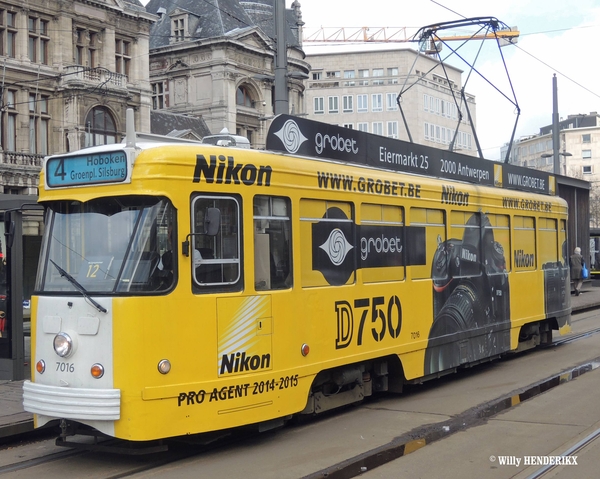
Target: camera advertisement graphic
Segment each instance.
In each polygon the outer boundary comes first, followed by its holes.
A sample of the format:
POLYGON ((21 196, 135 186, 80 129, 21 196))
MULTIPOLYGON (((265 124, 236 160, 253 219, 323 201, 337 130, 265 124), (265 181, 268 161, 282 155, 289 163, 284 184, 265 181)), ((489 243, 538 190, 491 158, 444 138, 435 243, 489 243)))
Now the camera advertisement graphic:
POLYGON ((425 356, 424 373, 431 374, 507 351, 510 347, 510 294, 505 254, 502 245, 495 240, 489 220, 484 213, 475 213, 467 220, 462 239, 453 238, 443 241, 438 237, 438 247, 434 254, 432 265, 433 303, 434 319, 425 356))

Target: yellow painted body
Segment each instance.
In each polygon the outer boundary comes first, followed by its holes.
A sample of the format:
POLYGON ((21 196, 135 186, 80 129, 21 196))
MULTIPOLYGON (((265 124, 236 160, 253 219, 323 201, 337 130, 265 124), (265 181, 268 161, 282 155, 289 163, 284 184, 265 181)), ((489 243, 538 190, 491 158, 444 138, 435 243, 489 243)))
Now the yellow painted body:
MULTIPOLYGON (((140 152, 135 161, 131 183, 59 189, 40 189, 40 202, 66 199, 84 201, 98 197, 142 194, 168 197, 178 212, 178 245, 190 234, 190 198, 196 193, 239 195, 242 202, 242 291, 192 294, 192 259, 179 251, 177 284, 169 294, 147 297, 112 297, 114 388, 121 391, 121 417, 114 425, 115 437, 138 441, 197 433, 262 422, 300 412, 305 408, 314 378, 320 371, 376 358, 398 355, 407 381, 424 376, 425 353, 433 320, 432 263, 439 235, 445 240, 462 235, 464 228, 452 223, 480 211, 501 224, 493 232, 505 251, 510 289, 510 348, 516 349, 521 325, 545 319, 543 261, 562 261, 560 248, 565 234, 561 229, 567 217, 566 203, 558 198, 357 167, 327 161, 297 158, 255 151, 197 145, 155 147, 140 152), (404 226, 419 225, 425 228, 426 263, 420 265, 355 269, 344 285, 331 286, 313 266, 310 229, 323 216, 325 201, 328 208, 336 204, 356 225, 375 220, 382 210, 380 221, 397 222, 404 226), (256 194, 288 197, 291 205, 292 285, 288 290, 255 291, 252 200, 256 194), (236 163, 272 167, 270 186, 193 182, 196 160, 197 155, 232 155, 236 163), (246 353, 257 366, 256 370, 218 374, 234 328, 246 320, 244 343, 246 353), (318 175, 339 175, 352 180, 348 187, 319 184, 318 175), (349 304, 354 316, 351 330, 340 331, 341 308, 349 304), (442 189, 450 184, 462 193, 462 201, 442 201, 442 189), (533 265, 517 267, 515 259, 517 250, 531 255, 533 265), (165 358, 173 365, 169 374, 160 374, 156 365, 165 358), (552 234, 546 219, 556 222, 555 240, 547 241, 552 234), (529 235, 521 217, 531 218, 533 228, 529 235), (309 354, 302 355, 302 345, 309 345, 309 354)), ((39 301, 33 298, 33 334, 39 301)))

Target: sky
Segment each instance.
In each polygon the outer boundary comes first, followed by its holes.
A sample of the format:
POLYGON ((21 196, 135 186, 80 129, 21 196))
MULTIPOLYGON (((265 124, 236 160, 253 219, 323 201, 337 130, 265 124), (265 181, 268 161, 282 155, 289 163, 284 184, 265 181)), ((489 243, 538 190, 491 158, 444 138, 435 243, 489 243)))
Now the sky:
MULTIPOLYGON (((494 17, 510 27, 516 27, 520 32, 517 44, 501 48, 504 62, 495 41, 473 41, 458 50, 488 81, 473 72, 468 78, 466 92, 476 95, 477 133, 485 158, 492 160, 500 160, 500 147, 510 140, 518 110, 497 89, 516 102, 520 109, 515 138, 537 134, 540 128, 552 123, 553 101, 553 74, 557 76, 559 117, 600 111, 600 52, 595 50, 595 46, 600 44, 600 0, 579 0, 573 3, 562 0, 504 0, 500 3, 484 0, 299 0, 306 34, 322 27, 406 27, 409 37, 423 26, 475 17, 494 17)), ((354 49, 361 48, 417 48, 416 44, 362 44, 320 45, 311 42, 303 44, 306 53, 317 53, 334 48, 354 49)), ((463 84, 467 78, 468 66, 455 56, 447 61, 463 71, 463 84)), ((294 0, 285 0, 288 9, 294 0)), ((460 42, 453 42, 449 45, 455 48, 460 42)), ((442 57, 450 51, 442 51, 442 57)), ((452 35, 461 33, 453 30, 452 35)))

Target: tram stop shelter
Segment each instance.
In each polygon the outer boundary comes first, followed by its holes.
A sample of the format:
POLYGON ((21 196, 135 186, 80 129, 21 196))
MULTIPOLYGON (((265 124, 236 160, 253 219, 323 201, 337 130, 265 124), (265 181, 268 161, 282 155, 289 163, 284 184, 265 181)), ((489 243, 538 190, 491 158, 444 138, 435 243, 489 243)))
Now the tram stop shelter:
POLYGON ((25 346, 24 317, 29 315, 29 299, 33 291, 41 242, 42 206, 37 204, 37 196, 0 194, 0 234, 0 251, 2 255, 0 262, 0 380, 19 380, 24 379, 25 346))
POLYGON ((575 247, 580 247, 582 255, 587 264, 589 264, 590 256, 589 237, 590 239, 590 192, 591 186, 590 182, 575 178, 560 175, 556 175, 557 190, 557 194, 567 202, 568 206, 567 239, 567 247, 566 256, 567 260, 574 251, 575 247))

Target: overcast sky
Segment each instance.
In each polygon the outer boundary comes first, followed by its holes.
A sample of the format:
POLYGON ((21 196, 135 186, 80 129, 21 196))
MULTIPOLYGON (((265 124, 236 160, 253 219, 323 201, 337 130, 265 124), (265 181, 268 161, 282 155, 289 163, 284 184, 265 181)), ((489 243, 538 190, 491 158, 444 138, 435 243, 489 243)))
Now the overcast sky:
MULTIPOLYGON (((517 45, 501 48, 516 99, 521 111, 515 138, 538 133, 541 127, 552 123, 552 77, 555 72, 558 80, 558 107, 560 117, 565 118, 570 114, 600 112, 600 51, 595 49, 600 43, 600 0, 579 0, 573 3, 562 0, 504 0, 500 2, 481 0, 328 0, 300 0, 306 33, 322 27, 409 27, 409 35, 422 26, 474 17, 494 17, 512 27, 517 27, 520 33, 517 45)), ((501 145, 509 141, 516 115, 515 107, 474 73, 467 84, 467 92, 476 95, 477 107, 477 131, 485 157, 489 159, 499 159, 501 145)), ((494 41, 486 41, 475 66, 485 77, 508 96, 512 96, 500 54, 494 41)), ((463 57, 472 62, 481 42, 472 42, 472 52, 465 48, 460 50, 463 57)), ((305 42, 304 49, 308 52, 323 52, 323 48, 340 48, 330 45, 324 47, 305 42)), ((469 67, 456 58, 452 63, 464 71, 463 83, 469 67)), ((365 48, 382 48, 382 44, 376 44, 365 48)), ((345 48, 362 48, 345 43, 345 48)), ((290 7, 293 0, 286 0, 286 7, 290 7)), ((455 47, 459 42, 452 42, 451 46, 455 47)))

